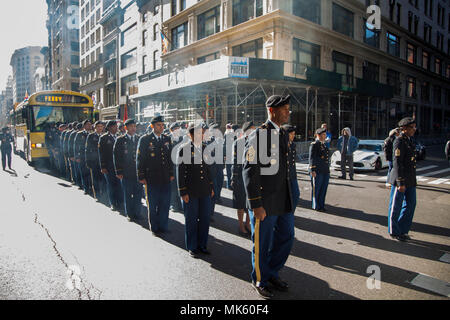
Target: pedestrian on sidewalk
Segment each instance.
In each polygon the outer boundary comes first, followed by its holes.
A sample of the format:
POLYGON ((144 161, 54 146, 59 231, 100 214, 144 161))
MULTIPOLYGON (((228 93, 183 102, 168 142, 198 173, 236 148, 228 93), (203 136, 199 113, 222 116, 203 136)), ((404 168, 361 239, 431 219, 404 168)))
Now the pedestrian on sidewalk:
POLYGON ((400 129, 399 128, 395 128, 390 131, 389 135, 384 141, 383 150, 385 153, 386 161, 387 159, 389 167, 388 169, 386 183, 386 187, 391 187, 391 186, 388 181, 389 181, 389 176, 393 166, 393 143, 397 136, 398 137, 400 133, 400 129))
POLYGON ((403 119, 398 123, 401 130, 400 136, 396 138, 393 144, 393 168, 390 174, 388 182, 392 185, 391 189, 388 218, 388 231, 391 237, 400 241, 406 241, 410 239, 408 233, 411 227, 416 205, 416 188, 417 184, 416 175, 416 169, 415 146, 411 138, 413 137, 416 131, 416 121, 412 118, 408 117, 403 119))
POLYGON ((9 128, 6 127, 2 129, 2 133, 0 135, 0 140, 1 144, 0 148, 1 152, 2 162, 3 171, 5 171, 6 165, 7 163, 9 169, 12 170, 11 165, 11 160, 12 148, 11 143, 13 142, 13 138, 9 131, 9 128))
POLYGON ((350 128, 347 127, 342 130, 342 135, 338 138, 337 148, 341 155, 341 169, 342 175, 338 178, 346 180, 346 166, 349 165, 349 172, 350 180, 353 180, 354 171, 353 164, 353 153, 357 150, 359 142, 356 137, 352 136, 350 128))

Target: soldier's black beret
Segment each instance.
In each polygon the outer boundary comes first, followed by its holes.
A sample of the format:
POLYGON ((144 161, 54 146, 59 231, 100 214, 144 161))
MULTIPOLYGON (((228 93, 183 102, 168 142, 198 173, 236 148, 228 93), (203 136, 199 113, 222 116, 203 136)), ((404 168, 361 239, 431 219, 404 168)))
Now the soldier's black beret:
POLYGON ((65 124, 60 124, 59 127, 59 129, 61 129, 65 127, 67 127, 67 125, 65 124))
POLYGON ((109 128, 117 124, 118 123, 114 120, 109 120, 106 124, 106 128, 109 128))
POLYGON ((172 130, 172 131, 178 128, 180 128, 180 124, 177 122, 175 122, 170 125, 170 130, 172 130))
POLYGON ((219 129, 220 125, 219 127, 219 124, 215 123, 210 125, 210 129, 219 129))
POLYGON ((239 129, 239 125, 232 125, 232 130, 235 131, 239 129))
POLYGON ((411 117, 407 117, 405 118, 404 118, 398 123, 399 127, 404 127, 409 125, 414 124, 416 123, 415 119, 414 119, 411 117))
POLYGON ((78 123, 76 127, 77 130, 79 130, 83 128, 83 124, 82 123, 78 123))
POLYGON ((161 116, 156 116, 152 119, 151 123, 154 124, 160 122, 164 122, 164 118, 161 116))
POLYGON ((250 127, 254 126, 254 125, 253 121, 248 121, 250 122, 245 122, 243 125, 242 129, 245 133, 250 127))
POLYGON ((324 128, 320 128, 318 129, 317 129, 315 133, 321 135, 319 134, 326 133, 327 130, 324 128))
POLYGON ((75 120, 72 124, 72 126, 76 128, 76 127, 78 124, 77 120, 76 122, 75 120))
POLYGON ((288 124, 283 125, 282 127, 287 133, 294 132, 295 132, 296 128, 295 126, 288 124))
POLYGON ((136 124, 135 120, 133 119, 129 119, 125 121, 125 126, 131 125, 132 124, 136 124))
POLYGON ((289 103, 291 98, 291 96, 290 95, 284 96, 278 95, 274 95, 270 97, 269 97, 266 102, 266 107, 269 108, 271 107, 274 108, 280 107, 285 105, 289 103))
POLYGON ((101 121, 97 121, 94 123, 94 127, 98 126, 99 125, 103 125, 105 124, 101 121))
POLYGON ((199 123, 198 124, 192 123, 190 124, 189 124, 188 128, 188 132, 191 134, 195 133, 194 132, 194 130, 200 129, 204 129, 204 128, 203 124, 199 123))
POLYGON ((91 123, 92 124, 91 120, 87 119, 83 121, 82 124, 84 127, 87 123, 91 123))
POLYGON ((209 128, 208 124, 206 123, 202 123, 202 128, 206 130, 210 129, 209 128))

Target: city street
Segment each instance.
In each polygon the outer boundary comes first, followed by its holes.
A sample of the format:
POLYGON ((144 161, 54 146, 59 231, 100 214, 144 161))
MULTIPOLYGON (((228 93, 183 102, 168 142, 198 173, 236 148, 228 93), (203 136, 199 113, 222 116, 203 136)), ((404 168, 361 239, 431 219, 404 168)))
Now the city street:
MULTIPOLYGON (((13 172, 0 171, 0 187, 2 191, 2 206, 0 210, 0 299, 162 299, 175 299, 202 300, 206 299, 245 300, 259 298, 250 283, 252 241, 238 235, 237 215, 232 206, 232 193, 224 187, 222 192, 223 204, 218 206, 210 229, 209 248, 211 255, 193 259, 186 253, 184 241, 184 215, 170 212, 170 233, 161 238, 153 236, 142 220, 142 225, 128 222, 126 218, 97 202, 69 183, 52 175, 46 170, 29 167, 23 159, 13 155, 13 172)), ((443 155, 443 146, 430 146, 427 151, 427 159, 418 163, 417 205, 409 242, 399 242, 391 239, 387 232, 389 192, 383 179, 387 171, 357 173, 354 181, 336 179, 341 172, 333 171, 326 202, 327 213, 311 211, 311 187, 306 164, 298 164, 298 175, 301 191, 301 201, 295 212, 295 243, 281 277, 290 284, 290 292, 277 294, 278 299, 448 299, 450 292, 450 168, 443 155), (379 271, 379 286, 371 278, 374 269, 379 271)), ((144 220, 147 212, 145 207, 141 214, 144 220)))

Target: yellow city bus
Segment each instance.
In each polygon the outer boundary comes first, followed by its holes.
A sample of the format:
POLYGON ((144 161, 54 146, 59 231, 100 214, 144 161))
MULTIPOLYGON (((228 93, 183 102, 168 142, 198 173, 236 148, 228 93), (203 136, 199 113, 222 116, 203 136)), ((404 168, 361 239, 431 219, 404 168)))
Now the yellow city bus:
POLYGON ((12 120, 14 136, 14 150, 16 154, 20 153, 29 164, 33 164, 37 160, 43 160, 48 159, 49 155, 45 143, 45 131, 50 123, 68 123, 76 121, 82 121, 86 119, 93 120, 94 107, 92 99, 88 96, 80 93, 69 91, 42 91, 31 95, 28 100, 23 102, 16 106, 12 120))

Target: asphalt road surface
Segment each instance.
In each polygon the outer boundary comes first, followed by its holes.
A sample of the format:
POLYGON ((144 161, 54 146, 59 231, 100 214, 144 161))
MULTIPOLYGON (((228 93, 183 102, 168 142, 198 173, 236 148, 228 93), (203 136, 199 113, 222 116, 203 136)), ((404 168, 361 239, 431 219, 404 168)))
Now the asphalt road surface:
MULTIPOLYGON (((207 299, 244 300, 259 298, 250 286, 251 258, 251 241, 237 235, 238 228, 236 211, 232 209, 231 191, 223 189, 223 205, 216 205, 216 213, 210 229, 209 249, 213 254, 195 260, 186 253, 184 242, 184 216, 179 213, 170 213, 170 233, 162 238, 154 237, 145 226, 146 207, 142 209, 142 225, 129 222, 67 182, 50 174, 48 170, 29 167, 20 157, 13 156, 13 172, 0 171, 0 183, 2 202, 0 210, 0 299, 160 299, 174 299, 203 300, 207 299)), ((450 168, 443 155, 443 146, 429 147, 427 160, 418 162, 419 185, 417 189, 418 201, 411 233, 412 241, 405 243, 391 240, 387 232, 388 190, 384 187, 386 170, 378 172, 358 173, 353 181, 336 179, 340 172, 333 171, 326 203, 328 213, 318 213, 311 210, 311 185, 303 164, 298 164, 298 175, 301 191, 301 201, 295 212, 295 241, 291 254, 280 276, 290 284, 290 292, 277 294, 277 299, 448 299, 450 290, 450 168)))

